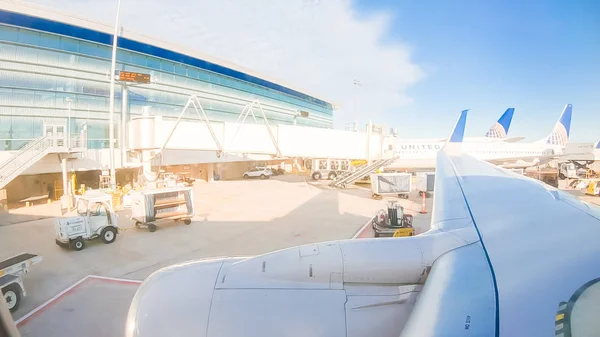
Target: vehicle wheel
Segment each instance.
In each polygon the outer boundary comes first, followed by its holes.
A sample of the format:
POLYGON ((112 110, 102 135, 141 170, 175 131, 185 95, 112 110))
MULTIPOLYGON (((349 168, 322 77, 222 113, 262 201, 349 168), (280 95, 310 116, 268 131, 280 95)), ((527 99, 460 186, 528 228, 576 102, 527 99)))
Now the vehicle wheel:
POLYGON ((157 228, 155 224, 149 223, 148 225, 147 223, 148 230, 151 232, 155 232, 157 228))
POLYGON ((18 308, 20 304, 21 296, 21 291, 20 287, 16 284, 12 284, 2 289, 3 296, 8 308, 10 312, 15 312, 18 308))
POLYGON ((70 242, 71 248, 77 251, 80 251, 84 249, 85 248, 85 244, 83 239, 80 237, 75 239, 70 242))
POLYGON ((247 179, 250 177, 246 174, 244 174, 243 177, 243 179, 247 179))
POLYGON ((334 172, 330 172, 328 176, 329 180, 334 180, 337 176, 338 175, 334 172))
POLYGON ((186 219, 183 221, 185 225, 190 225, 192 221, 190 220, 192 219, 186 219))
POLYGON ((105 244, 109 244, 115 241, 116 237, 116 232, 115 228, 111 227, 106 227, 102 230, 101 235, 101 237, 103 241, 105 244))
POLYGON ((322 176, 320 172, 315 172, 312 174, 312 178, 315 180, 320 180, 322 176))
POLYGON ((380 238, 380 234, 376 232, 374 233, 374 237, 378 238, 379 236, 380 238))
POLYGON ((266 175, 262 174, 260 175, 260 179, 264 179, 263 180, 267 178, 266 175))

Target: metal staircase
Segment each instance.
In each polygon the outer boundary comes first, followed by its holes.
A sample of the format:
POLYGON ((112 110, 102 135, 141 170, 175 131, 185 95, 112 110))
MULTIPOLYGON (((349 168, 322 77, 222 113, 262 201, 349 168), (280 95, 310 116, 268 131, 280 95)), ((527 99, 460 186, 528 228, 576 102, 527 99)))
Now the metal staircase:
POLYGON ((4 162, 0 164, 0 189, 2 189, 10 182, 23 172, 41 159, 47 154, 48 154, 53 144, 52 139, 45 136, 33 140, 28 143, 15 154, 4 162))
POLYGON ((397 157, 386 159, 380 159, 376 161, 369 165, 362 165, 358 167, 352 172, 348 172, 333 180, 330 184, 331 187, 345 188, 347 185, 352 184, 367 175, 369 175, 374 172, 380 168, 388 165, 397 159, 397 157))
POLYGON ((338 181, 341 181, 352 175, 353 173, 366 167, 368 165, 366 164, 360 164, 362 165, 355 166, 353 171, 347 171, 333 179, 329 185, 329 186, 334 187, 335 187, 335 183, 338 181))

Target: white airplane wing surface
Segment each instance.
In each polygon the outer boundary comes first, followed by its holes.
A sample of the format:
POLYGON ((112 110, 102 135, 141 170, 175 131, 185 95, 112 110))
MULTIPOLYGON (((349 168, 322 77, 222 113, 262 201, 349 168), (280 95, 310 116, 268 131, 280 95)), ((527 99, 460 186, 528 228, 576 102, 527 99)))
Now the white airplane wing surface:
POLYGON ((478 240, 474 243, 446 252, 434 262, 420 297, 400 336, 597 336, 600 330, 600 213, 596 206, 589 206, 567 193, 468 156, 440 151, 437 162, 432 233, 446 232, 467 238, 476 233, 478 240))

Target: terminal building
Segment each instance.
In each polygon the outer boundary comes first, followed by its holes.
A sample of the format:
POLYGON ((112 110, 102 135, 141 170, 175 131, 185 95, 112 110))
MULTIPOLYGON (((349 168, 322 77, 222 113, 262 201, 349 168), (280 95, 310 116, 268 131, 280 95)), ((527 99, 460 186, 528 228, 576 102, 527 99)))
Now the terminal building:
MULTIPOLYGON (((109 164, 109 94, 113 27, 80 17, 17 1, 2 1, 0 7, 0 188, 7 190, 9 202, 30 196, 56 192, 60 187, 62 158, 68 158, 66 170, 77 173, 81 182, 97 180, 101 171, 107 169, 109 164)), ((334 106, 330 102, 255 73, 184 48, 136 34, 121 28, 118 37, 114 113, 115 156, 114 161, 119 184, 131 180, 139 166, 128 165, 128 123, 140 115, 160 116, 160 123, 172 125, 180 115, 182 123, 197 123, 200 115, 192 111, 182 111, 192 96, 204 112, 207 120, 204 124, 217 125, 238 122, 242 113, 258 106, 246 120, 254 119, 260 125, 266 118, 270 126, 304 127, 307 131, 319 134, 320 130, 332 131, 334 106)), ((216 159, 212 157, 187 155, 171 156, 164 165, 181 165, 208 180, 216 167, 211 162, 249 160, 253 157, 241 156, 216 159)), ((194 138, 196 127, 188 125, 187 139, 194 138)), ((228 129, 223 127, 219 132, 226 133, 228 129)), ((242 168, 248 168, 247 161, 242 168)))

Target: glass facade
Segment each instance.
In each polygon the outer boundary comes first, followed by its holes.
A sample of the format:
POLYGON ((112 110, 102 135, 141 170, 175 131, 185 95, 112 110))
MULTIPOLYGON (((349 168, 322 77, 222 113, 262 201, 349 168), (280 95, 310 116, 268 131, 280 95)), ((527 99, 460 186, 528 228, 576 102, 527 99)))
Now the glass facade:
MULTIPOLYGON (((110 42, 101 33, 48 20, 26 16, 27 20, 19 20, 19 14, 13 13, 5 16, 0 10, 0 150, 16 150, 32 139, 42 136, 44 125, 65 125, 69 119, 71 133, 78 133, 86 124, 89 148, 108 148, 109 79, 111 50, 110 42), (58 25, 67 26, 67 30, 72 36, 56 33, 58 25), (87 40, 81 38, 82 34, 93 37, 87 40)), ((152 78, 152 84, 128 85, 128 108, 130 116, 141 115, 143 107, 149 106, 151 114, 177 118, 191 94, 197 94, 210 120, 217 121, 235 121, 246 104, 255 99, 259 100, 271 124, 293 124, 298 110, 311 112, 309 118, 296 118, 297 125, 329 128, 333 126, 333 109, 331 104, 270 82, 221 66, 163 49, 131 40, 120 39, 117 55, 117 69, 150 74, 152 78), (181 60, 174 61, 163 57, 181 60)), ((115 138, 119 137, 122 85, 117 83, 115 97, 115 138)), ((190 109, 186 115, 195 120, 196 114, 190 109)))

